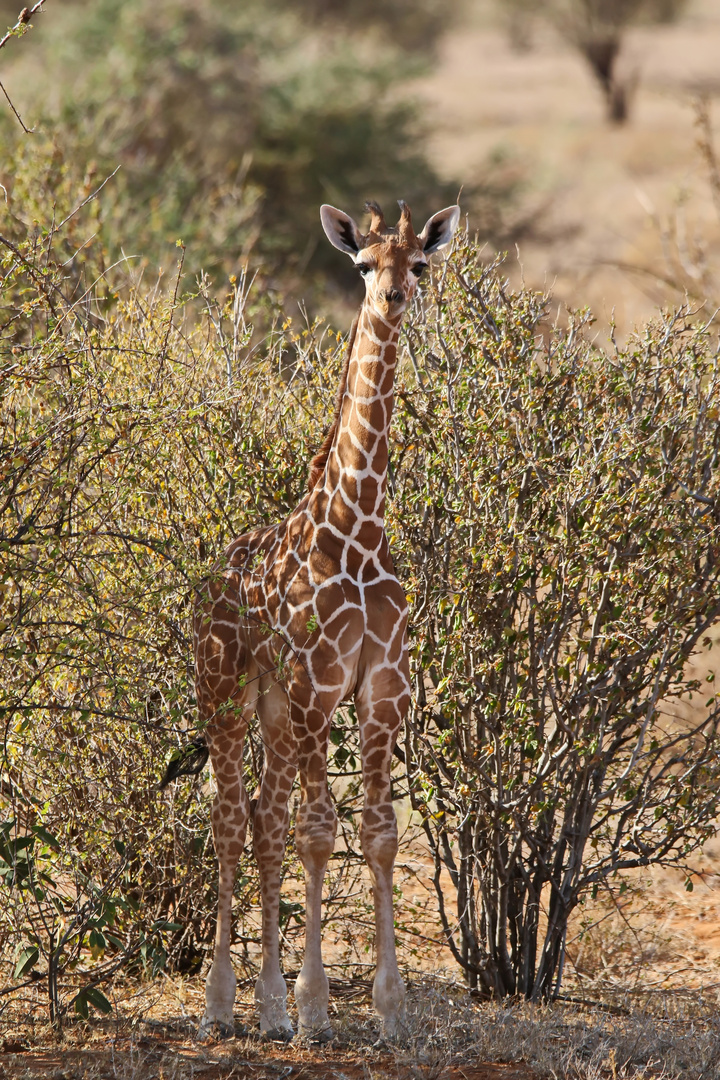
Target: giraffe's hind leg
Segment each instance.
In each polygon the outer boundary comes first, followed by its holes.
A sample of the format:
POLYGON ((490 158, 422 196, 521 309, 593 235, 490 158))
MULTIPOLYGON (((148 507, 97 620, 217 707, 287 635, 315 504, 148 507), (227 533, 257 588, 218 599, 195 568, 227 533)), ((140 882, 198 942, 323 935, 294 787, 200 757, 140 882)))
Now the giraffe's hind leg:
POLYGON ((248 721, 255 708, 248 689, 240 677, 246 670, 246 652, 237 635, 237 628, 220 619, 212 623, 207 615, 207 622, 197 621, 207 631, 196 648, 196 690, 200 717, 207 725, 206 732, 217 788, 211 815, 214 844, 219 866, 217 919, 213 961, 205 984, 206 1009, 200 1026, 200 1035, 234 1033, 233 1011, 236 983, 230 955, 233 889, 237 865, 244 848, 249 809, 249 801, 243 781, 243 747, 248 721))
POLYGON ((262 965, 255 989, 255 999, 258 1007, 261 1034, 268 1039, 289 1040, 295 1033, 287 1011, 287 989, 280 967, 279 946, 279 906, 282 868, 289 823, 288 803, 297 768, 297 751, 290 724, 286 688, 272 677, 262 679, 257 707, 264 747, 265 763, 253 817, 253 847, 259 871, 262 908, 262 965))
POLYGON ((230 957, 233 889, 237 865, 244 848, 249 809, 249 802, 243 781, 242 769, 243 745, 248 718, 241 706, 228 710, 222 720, 211 725, 209 739, 211 758, 217 783, 217 791, 212 810, 212 831, 219 869, 217 919, 214 954, 205 989, 206 1006, 200 1030, 202 1035, 214 1031, 222 1035, 234 1033, 233 1009, 235 996, 236 980, 230 957))

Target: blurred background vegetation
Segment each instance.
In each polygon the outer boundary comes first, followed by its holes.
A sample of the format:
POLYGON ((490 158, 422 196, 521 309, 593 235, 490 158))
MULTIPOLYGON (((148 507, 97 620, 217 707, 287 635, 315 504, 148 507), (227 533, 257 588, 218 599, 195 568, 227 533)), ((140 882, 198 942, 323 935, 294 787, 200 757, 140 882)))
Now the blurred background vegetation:
POLYGON ((688 0, 539 0, 498 0, 498 7, 503 12, 513 44, 518 49, 530 49, 534 26, 542 19, 550 23, 564 39, 579 51, 589 66, 604 96, 607 116, 612 123, 624 123, 628 118, 637 78, 635 71, 619 73, 617 67, 625 35, 633 25, 668 24, 679 18, 688 5, 688 0))
MULTIPOLYGON (((178 237, 187 245, 187 270, 229 274, 249 262, 261 270, 268 285, 312 298, 314 280, 337 262, 320 238, 317 207, 326 200, 358 213, 368 197, 393 206, 399 196, 409 201, 419 215, 455 200, 461 185, 455 177, 440 178, 428 158, 418 110, 403 85, 425 71, 459 4, 435 0, 358 3, 275 0, 165 0, 149 5, 139 0, 73 0, 36 15, 32 41, 23 45, 23 63, 15 81, 24 111, 38 130, 29 140, 7 108, 0 124, 0 179, 6 189, 17 236, 31 224, 24 218, 36 187, 72 188, 89 191, 119 166, 94 240, 112 261, 123 252, 165 267, 178 237)), ((467 196, 487 208, 485 230, 499 237, 503 230, 503 207, 515 198, 519 178, 503 169, 475 180, 467 196)), ((349 268, 341 267, 340 289, 356 280, 349 268)), ((1 13, 9 23, 18 14, 6 0, 1 13)))
MULTIPOLYGON (((715 57, 720 46, 720 13, 715 0, 469 0, 340 4, 337 0, 251 0, 240 6, 225 0, 163 0, 151 6, 135 0, 47 0, 26 42, 11 42, 2 55, 2 80, 34 134, 26 137, 7 105, 0 112, 0 180, 7 193, 3 228, 18 240, 34 228, 33 206, 47 186, 55 192, 59 213, 115 172, 92 233, 76 240, 102 251, 106 265, 127 254, 138 267, 170 269, 178 238, 187 246, 185 269, 191 278, 203 268, 217 284, 249 264, 267 289, 346 319, 349 298, 358 296, 355 275, 322 244, 316 209, 325 200, 358 214, 369 196, 390 207, 402 195, 420 217, 458 197, 490 255, 522 245, 512 276, 541 289, 553 281, 558 310, 591 304, 604 324, 614 321, 624 335, 660 303, 720 295, 714 265, 720 246, 720 222, 709 195, 712 100, 719 87, 715 57), (696 145, 692 98, 702 99, 701 154, 696 145)), ((17 19, 16 0, 0 0, 0 23, 17 19)))

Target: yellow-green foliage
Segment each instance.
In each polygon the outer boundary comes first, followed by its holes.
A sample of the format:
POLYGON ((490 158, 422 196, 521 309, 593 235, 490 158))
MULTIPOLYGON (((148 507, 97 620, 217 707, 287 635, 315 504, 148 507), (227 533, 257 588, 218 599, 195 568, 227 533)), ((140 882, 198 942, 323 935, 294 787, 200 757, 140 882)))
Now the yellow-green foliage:
MULTIPOLYGON (((439 910, 454 952, 470 979, 502 993, 549 994, 561 964, 567 915, 586 893, 628 866, 681 862, 712 828, 718 798, 717 702, 706 694, 691 724, 669 717, 667 707, 696 688, 684 666, 718 615, 718 358, 714 330, 681 314, 649 326, 630 346, 603 351, 587 342, 581 317, 565 332, 549 332, 539 295, 506 291, 499 266, 482 267, 475 244, 464 238, 412 309, 403 343, 393 430, 388 529, 412 606, 410 639, 415 695, 402 745, 406 763, 396 782, 408 785, 438 865, 448 867, 457 896, 457 916, 439 910), (541 901, 549 913, 543 940, 538 920, 541 901)), ((344 345, 319 326, 296 327, 241 278, 218 304, 203 285, 188 295, 181 277, 159 286, 76 258, 66 235, 37 230, 33 239, 3 245, 0 573, 3 601, 0 653, 3 768, 0 868, 12 898, 0 914, 0 935, 23 947, 16 978, 45 967, 80 1013, 104 1004, 69 975, 89 949, 104 979, 121 963, 192 966, 212 932, 213 857, 208 837, 208 786, 187 783, 161 796, 155 788, 167 754, 195 724, 188 622, 194 589, 229 539, 253 524, 280 519, 302 495, 309 461, 330 412, 344 345)), ((239 918, 254 900, 254 878, 238 883, 239 918)), ((333 749, 337 767, 350 760, 344 737, 333 749)), ((249 746, 249 782, 261 749, 249 746)))
MULTIPOLYGON (((193 964, 197 942, 210 940, 214 882, 206 792, 183 796, 176 819, 172 801, 155 789, 169 752, 195 723, 188 617, 195 585, 228 541, 248 526, 281 517, 299 498, 306 481, 306 461, 321 438, 326 369, 338 369, 338 339, 317 343, 313 326, 294 333, 286 319, 274 327, 272 311, 256 311, 268 334, 254 342, 244 280, 231 282, 225 303, 132 283, 126 276, 110 289, 106 279, 71 301, 72 275, 44 259, 50 240, 5 249, 4 273, 0 581, 2 585, 2 718, 4 734, 5 872, 21 888, 7 937, 47 948, 29 904, 29 885, 47 892, 35 899, 46 920, 63 922, 63 913, 88 906, 58 963, 74 963, 88 932, 111 931, 134 956, 160 918, 181 964, 193 964), (22 840, 36 829, 49 830, 52 846, 33 864, 22 840)), ((153 963, 163 963, 167 941, 157 939, 152 947, 153 963)))
POLYGON ((411 320, 407 338, 414 365, 401 383, 392 520, 413 610, 411 640, 415 686, 406 750, 414 805, 422 811, 437 863, 449 867, 457 893, 456 913, 442 918, 454 952, 471 981, 499 994, 551 995, 562 962, 567 916, 584 894, 614 881, 620 871, 657 862, 677 865, 714 830, 718 803, 718 706, 709 672, 707 685, 695 682, 686 669, 690 653, 711 643, 709 631, 720 614, 720 365, 716 327, 681 312, 660 318, 622 348, 610 343, 608 353, 587 343, 588 317, 575 316, 566 332, 544 327, 541 296, 508 293, 496 269, 479 268, 473 244, 463 246, 426 294, 423 317, 411 320), (693 696, 692 716, 677 708, 693 696))

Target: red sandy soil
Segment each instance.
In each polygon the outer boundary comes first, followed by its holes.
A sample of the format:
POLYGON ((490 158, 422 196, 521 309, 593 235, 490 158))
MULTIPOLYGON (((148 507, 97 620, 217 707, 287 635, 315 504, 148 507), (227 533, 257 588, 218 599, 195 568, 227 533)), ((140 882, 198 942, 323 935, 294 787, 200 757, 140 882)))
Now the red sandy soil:
POLYGON ((522 1064, 495 1064, 470 1060, 453 1065, 415 1060, 412 1053, 372 1047, 336 1048, 333 1043, 321 1048, 261 1042, 255 1034, 226 1041, 200 1043, 180 1030, 185 1024, 182 1020, 176 1025, 154 1025, 144 1032, 72 1034, 61 1044, 30 1045, 21 1033, 7 1035, 0 1043, 0 1079, 7 1080, 104 1080, 111 1077, 129 1080, 229 1080, 234 1077, 255 1080, 444 1080, 543 1080, 538 1074, 522 1064))
MULTIPOLYGON (((116 1009, 112 1017, 91 1016, 89 1023, 67 1019, 62 1041, 58 1042, 46 1021, 43 997, 27 998, 23 1007, 13 1000, 0 1018, 0 1080, 186 1080, 363 1080, 545 1080, 535 1071, 521 1063, 485 1063, 470 1042, 449 1048, 428 1037, 431 1030, 446 1034, 446 1025, 434 1015, 429 991, 425 1000, 417 983, 410 988, 410 1000, 419 994, 425 1003, 421 1020, 409 1009, 407 1039, 396 1045, 379 1044, 377 1021, 363 980, 352 1002, 333 994, 331 1005, 337 1037, 325 1046, 264 1042, 259 1037, 251 987, 241 984, 236 1005, 236 1035, 232 1039, 199 1041, 194 1035, 203 1006, 203 981, 199 978, 179 980, 160 979, 144 983, 120 982, 112 989, 116 1009)), ((468 998, 458 998, 457 1007, 467 1018, 479 1018, 468 998)), ((448 1021, 453 1015, 450 1004, 442 1013, 448 1021)))
MULTIPOLYGON (((393 1056, 374 1052, 364 1055, 302 1050, 257 1050, 255 1054, 245 1049, 237 1054, 223 1049, 215 1057, 212 1046, 199 1053, 194 1043, 170 1044, 163 1040, 140 1039, 131 1044, 129 1039, 119 1039, 93 1050, 53 1052, 6 1052, 0 1056, 0 1077, 27 1080, 74 1080, 78 1078, 131 1076, 148 1080, 152 1077, 203 1080, 230 1080, 235 1077, 253 1080, 386 1080, 415 1080, 425 1076, 434 1080, 540 1080, 537 1074, 523 1066, 479 1063, 448 1067, 439 1072, 419 1066, 398 1064, 393 1056)), ((15 1044, 6 1042, 12 1050, 15 1044)))

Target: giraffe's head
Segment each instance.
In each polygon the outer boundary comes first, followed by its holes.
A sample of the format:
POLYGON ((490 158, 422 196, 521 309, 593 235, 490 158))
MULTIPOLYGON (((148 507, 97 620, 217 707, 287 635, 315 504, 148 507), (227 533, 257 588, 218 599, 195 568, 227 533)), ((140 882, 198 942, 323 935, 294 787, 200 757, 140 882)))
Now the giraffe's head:
POLYGON ((387 226, 381 209, 376 203, 368 202, 365 207, 371 214, 369 231, 364 235, 349 215, 327 204, 321 207, 321 221, 326 234, 332 245, 350 255, 365 280, 367 300, 382 318, 394 321, 401 316, 414 292, 418 281, 427 264, 427 257, 450 242, 459 221, 460 209, 457 205, 445 208, 429 218, 419 235, 413 230, 409 206, 400 200, 401 216, 395 228, 387 226))

